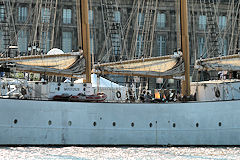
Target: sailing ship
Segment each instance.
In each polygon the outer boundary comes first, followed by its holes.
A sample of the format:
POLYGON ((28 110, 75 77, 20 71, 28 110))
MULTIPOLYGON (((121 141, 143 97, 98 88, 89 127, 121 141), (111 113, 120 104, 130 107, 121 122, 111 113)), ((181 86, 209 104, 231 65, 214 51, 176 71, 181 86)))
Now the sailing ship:
MULTIPOLYGON (((43 96, 48 99, 44 101, 42 97, 38 100, 26 99, 22 100, 18 99, 0 99, 0 144, 3 145, 240 145, 240 140, 239 136, 240 128, 238 123, 240 110, 238 105, 239 101, 235 94, 230 97, 230 89, 236 91, 239 97, 239 82, 234 80, 235 87, 232 82, 222 81, 218 83, 214 82, 202 82, 195 85, 198 102, 174 103, 98 103, 49 101, 56 93, 67 90, 73 94, 77 93, 92 94, 91 79, 91 67, 90 46, 88 20, 88 4, 87 0, 78 1, 81 7, 80 11, 82 18, 78 17, 81 21, 82 50, 76 53, 61 54, 53 55, 7 58, 1 59, 0 64, 14 63, 17 69, 24 71, 41 72, 50 74, 63 75, 77 77, 79 73, 86 73, 86 78, 85 83, 80 84, 64 83, 53 83, 39 82, 32 84, 32 88, 45 85, 46 95, 43 96), (208 97, 215 95, 216 99, 210 99, 211 102, 206 102, 208 97), (37 67, 29 67, 33 63, 38 64, 37 67), (202 96, 201 90, 209 92, 202 96), (60 57, 61 61, 54 60, 55 57, 60 57)), ((182 92, 187 99, 190 95, 190 79, 189 74, 190 68, 188 30, 188 23, 187 0, 181 0, 181 45, 183 55, 179 54, 171 56, 148 58, 144 57, 138 60, 132 60, 99 64, 94 65, 95 73, 131 75, 161 77, 183 76, 183 83, 182 92), (166 63, 170 68, 166 67, 166 63)), ((221 62, 214 66, 214 61, 220 62, 218 58, 206 59, 199 60, 196 66, 200 69, 216 69, 223 70, 227 65, 226 61, 232 59, 239 60, 239 55, 220 57, 221 62)), ((239 64, 233 62, 230 67, 237 70, 239 64)), ((23 83, 17 87, 21 89, 22 96, 25 93, 23 83)))

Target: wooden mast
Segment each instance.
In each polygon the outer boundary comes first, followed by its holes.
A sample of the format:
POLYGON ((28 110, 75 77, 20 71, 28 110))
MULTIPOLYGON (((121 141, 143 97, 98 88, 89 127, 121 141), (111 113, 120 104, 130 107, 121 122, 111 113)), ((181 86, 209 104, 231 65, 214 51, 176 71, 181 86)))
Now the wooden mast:
POLYGON ((181 43, 183 55, 185 70, 185 80, 182 81, 182 94, 185 96, 190 96, 190 66, 189 45, 188 28, 188 13, 187 4, 187 0, 181 0, 180 6, 181 12, 180 10, 181 26, 181 43))
MULTIPOLYGON (((188 15, 187 4, 187 0, 182 0, 180 1, 181 17, 180 15, 181 21, 181 37, 183 56, 185 67, 185 80, 183 81, 182 90, 182 94, 188 96, 190 95, 190 65, 189 50, 189 46, 188 27, 188 15)), ((88 0, 78 0, 76 1, 81 1, 81 30, 82 44, 84 55, 86 62, 86 83, 91 83, 91 64, 90 45, 90 35, 88 19, 88 0)))
POLYGON ((81 46, 82 48, 82 40, 81 25, 81 9, 80 0, 76 0, 76 7, 77 21, 77 29, 78 41, 79 42, 77 43, 79 48, 81 46))
MULTIPOLYGON (((90 46, 90 35, 88 19, 88 0, 77 0, 77 4, 80 4, 80 8, 81 20, 79 16, 78 17, 78 21, 82 22, 81 23, 81 33, 77 33, 79 34, 78 38, 82 38, 78 40, 82 42, 78 44, 82 44, 83 54, 85 59, 86 67, 86 83, 91 83, 91 63, 90 46)), ((79 7, 78 5, 77 7, 79 7)))

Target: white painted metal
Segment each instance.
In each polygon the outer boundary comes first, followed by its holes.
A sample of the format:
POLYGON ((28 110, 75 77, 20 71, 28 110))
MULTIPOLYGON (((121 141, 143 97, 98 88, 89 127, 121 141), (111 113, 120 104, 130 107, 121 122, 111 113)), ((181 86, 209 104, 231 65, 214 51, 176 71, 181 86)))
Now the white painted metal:
POLYGON ((99 90, 97 87, 93 87, 94 93, 94 94, 98 94, 96 93, 100 92, 104 93, 108 96, 107 97, 105 101, 106 102, 125 102, 128 96, 128 92, 126 91, 128 91, 127 87, 112 88, 110 87, 99 87, 99 90))
MULTIPOLYGON (((123 86, 106 79, 100 76, 98 78, 96 74, 92 74, 91 77, 92 86, 94 94, 101 92, 107 95, 105 102, 125 102, 128 97, 128 87, 123 86)), ((83 83, 83 79, 79 79, 74 82, 76 84, 83 83)))
POLYGON ((0 99, 0 145, 19 144, 34 144, 40 145, 53 144, 64 145, 68 144, 87 145, 171 145, 240 145, 240 112, 239 101, 204 102, 192 103, 156 104, 131 104, 109 103, 78 103, 66 102, 44 101, 16 100, 9 99, 0 99))
POLYGON ((80 93, 82 93, 86 95, 92 95, 93 93, 93 89, 91 83, 84 83, 78 84, 66 83, 48 82, 49 83, 43 82, 33 82, 29 81, 28 83, 28 87, 32 89, 32 96, 29 96, 33 98, 46 99, 51 99, 56 95, 68 94, 71 95, 77 95, 80 93))
POLYGON ((67 83, 47 82, 49 83, 38 81, 37 82, 31 81, 18 81, 14 82, 2 81, 0 79, 0 96, 12 96, 12 94, 13 93, 19 93, 20 94, 23 87, 27 90, 27 94, 29 99, 34 99, 47 100, 51 99, 56 95, 68 94, 71 95, 77 95, 80 93, 82 93, 86 95, 92 95, 94 92, 91 83, 85 83, 77 84, 67 83), (11 93, 11 95, 7 93, 9 93, 10 91, 11 93), (14 92, 12 92, 11 91, 12 90, 13 91, 14 89, 14 92))
POLYGON ((238 80, 215 80, 211 81, 195 82, 191 83, 191 95, 195 95, 196 94, 197 101, 213 101, 232 100, 239 100, 240 98, 240 81, 238 80))

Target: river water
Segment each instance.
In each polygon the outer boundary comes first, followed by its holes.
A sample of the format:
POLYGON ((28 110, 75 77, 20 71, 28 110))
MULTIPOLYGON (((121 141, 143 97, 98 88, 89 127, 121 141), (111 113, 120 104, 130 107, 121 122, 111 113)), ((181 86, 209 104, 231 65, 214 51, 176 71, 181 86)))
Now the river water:
POLYGON ((171 160, 190 160, 194 159, 201 160, 209 160, 207 159, 216 160, 236 160, 240 159, 240 147, 0 147, 0 159, 3 160, 13 159, 34 160, 93 160, 97 159, 116 160, 125 160, 123 159, 131 160, 135 159, 140 160, 150 160, 154 159, 171 160))

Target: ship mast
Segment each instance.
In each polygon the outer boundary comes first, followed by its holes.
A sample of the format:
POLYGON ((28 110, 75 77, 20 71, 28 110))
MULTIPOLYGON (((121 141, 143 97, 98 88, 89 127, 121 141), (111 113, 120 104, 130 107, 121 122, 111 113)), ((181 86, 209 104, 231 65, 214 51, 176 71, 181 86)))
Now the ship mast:
MULTIPOLYGON (((77 21, 79 22, 81 22, 77 24, 82 26, 77 26, 81 28, 80 32, 78 29, 78 38, 79 44, 82 44, 83 54, 85 59, 86 67, 86 83, 91 83, 91 63, 90 46, 90 35, 88 19, 88 0, 77 0, 76 5, 77 3, 77 10, 80 11, 81 16, 76 16, 78 17, 77 21)), ((79 12, 78 13, 79 15, 79 12)))
MULTIPOLYGON (((190 65, 189 50, 189 46, 188 27, 188 15, 187 4, 187 0, 182 0, 180 1, 180 5, 181 13, 180 11, 181 25, 181 43, 185 68, 185 80, 183 80, 182 90, 182 94, 186 96, 190 96, 190 65)), ((91 64, 90 45, 90 36, 88 20, 88 0, 77 0, 80 5, 81 17, 80 21, 81 23, 81 33, 78 34, 81 34, 82 46, 86 63, 86 83, 91 83, 91 64)))
POLYGON ((188 13, 187 4, 187 0, 181 0, 180 3, 180 9, 181 29, 181 46, 183 54, 184 65, 185 69, 185 78, 182 82, 182 94, 185 96, 190 96, 190 66, 189 45, 188 28, 188 13))

